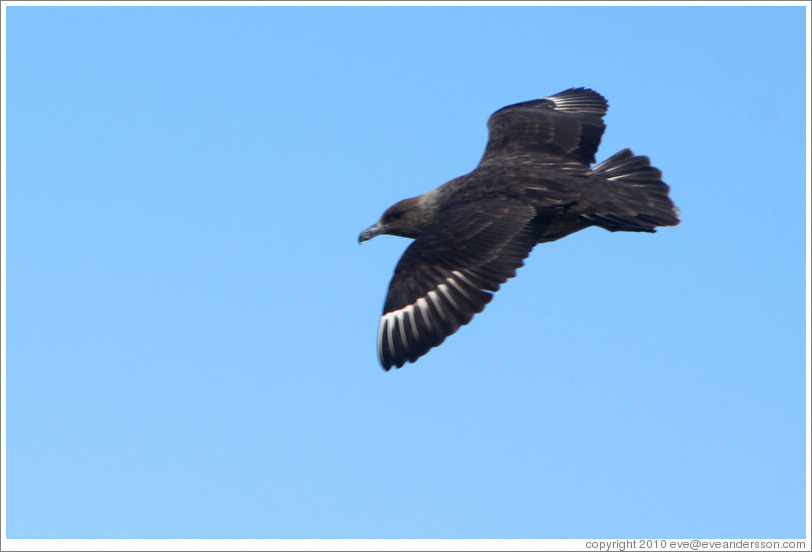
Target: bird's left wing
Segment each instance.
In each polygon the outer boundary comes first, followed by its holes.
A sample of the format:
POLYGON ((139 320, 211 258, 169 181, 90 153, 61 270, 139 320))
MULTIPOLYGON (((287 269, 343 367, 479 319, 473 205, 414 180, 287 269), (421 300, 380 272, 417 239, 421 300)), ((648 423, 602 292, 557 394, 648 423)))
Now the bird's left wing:
POLYGON ((605 127, 602 118, 606 112, 608 105, 604 97, 592 90, 584 88, 573 88, 545 98, 506 106, 492 114, 488 121, 489 137, 485 152, 481 161, 481 166, 521 163, 524 156, 539 162, 564 167, 569 165, 575 168, 586 168, 592 163, 605 127))
POLYGON ((543 222, 533 206, 505 200, 489 200, 463 204, 451 209, 408 247, 398 264, 390 284, 378 333, 378 353, 381 364, 387 371, 393 366, 401 367, 407 361, 413 362, 470 321, 474 314, 482 311, 500 285, 513 276, 537 241, 543 222))

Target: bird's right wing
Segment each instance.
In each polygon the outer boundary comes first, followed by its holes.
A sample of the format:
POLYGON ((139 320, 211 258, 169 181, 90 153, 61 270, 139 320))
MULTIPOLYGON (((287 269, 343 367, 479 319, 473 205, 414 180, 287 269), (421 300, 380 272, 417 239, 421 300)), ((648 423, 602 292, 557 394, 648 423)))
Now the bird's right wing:
POLYGON ((537 241, 543 223, 533 206, 505 200, 489 200, 463 204, 450 210, 408 247, 398 264, 390 284, 378 333, 378 356, 385 370, 389 370, 393 365, 399 368, 407 361, 413 362, 470 321, 474 314, 482 311, 500 285, 513 276, 537 241))
POLYGON ((608 105, 604 97, 592 90, 584 88, 573 88, 545 98, 509 105, 493 113, 488 122, 489 138, 480 166, 510 164, 529 156, 536 162, 546 162, 556 165, 572 164, 577 167, 587 167, 592 163, 605 127, 602 118, 606 113, 608 105))

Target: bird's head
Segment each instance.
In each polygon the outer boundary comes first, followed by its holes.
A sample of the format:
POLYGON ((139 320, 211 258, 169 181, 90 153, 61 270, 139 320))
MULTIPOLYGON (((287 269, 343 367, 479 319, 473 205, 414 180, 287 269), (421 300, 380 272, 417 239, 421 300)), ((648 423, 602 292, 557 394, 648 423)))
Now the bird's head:
POLYGON ((400 201, 387 209, 377 223, 366 229, 359 236, 359 243, 370 239, 381 234, 387 234, 411 238, 415 238, 420 234, 427 224, 427 219, 421 196, 400 201))

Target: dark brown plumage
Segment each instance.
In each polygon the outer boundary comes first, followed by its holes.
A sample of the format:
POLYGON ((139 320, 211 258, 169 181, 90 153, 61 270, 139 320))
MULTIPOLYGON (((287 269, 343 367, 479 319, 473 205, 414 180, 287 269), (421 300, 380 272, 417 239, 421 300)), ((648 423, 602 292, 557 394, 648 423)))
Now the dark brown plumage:
POLYGON ((647 157, 635 156, 628 148, 590 169, 602 135, 607 102, 601 95, 589 89, 577 87, 546 98, 510 105, 495 112, 488 121, 489 137, 485 152, 476 169, 420 196, 400 201, 385 211, 379 222, 360 233, 359 242, 384 233, 415 239, 398 262, 386 299, 378 333, 378 356, 385 370, 415 361, 481 312, 499 286, 513 275, 536 244, 555 240, 593 225, 612 231, 654 232, 657 226, 678 225, 677 211, 668 196, 669 188, 661 179, 661 172, 650 165, 647 157))

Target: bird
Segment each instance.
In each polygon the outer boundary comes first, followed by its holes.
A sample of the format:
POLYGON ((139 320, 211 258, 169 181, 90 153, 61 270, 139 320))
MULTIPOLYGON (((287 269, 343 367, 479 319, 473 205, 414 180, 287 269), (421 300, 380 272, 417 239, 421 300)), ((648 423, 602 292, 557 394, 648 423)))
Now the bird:
POLYGON ((482 159, 473 171, 418 196, 401 200, 387 209, 376 223, 359 233, 359 244, 383 233, 413 239, 398 262, 387 293, 377 335, 377 354, 384 371, 414 362, 466 324, 490 302, 494 294, 521 266, 536 244, 551 242, 594 225, 610 231, 655 232, 655 227, 679 225, 679 212, 669 196, 670 189, 648 157, 635 155, 628 147, 592 167, 605 127, 603 118, 608 108, 608 101, 594 89, 574 87, 547 97, 509 105, 494 112, 488 119, 488 139, 482 159))

